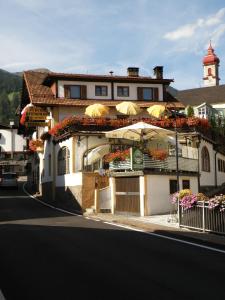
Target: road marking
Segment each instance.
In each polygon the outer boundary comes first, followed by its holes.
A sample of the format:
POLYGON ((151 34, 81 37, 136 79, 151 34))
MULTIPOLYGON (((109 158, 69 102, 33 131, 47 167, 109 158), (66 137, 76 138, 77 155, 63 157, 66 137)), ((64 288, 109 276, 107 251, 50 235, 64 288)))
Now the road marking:
POLYGON ((196 243, 183 240, 176 238, 171 237, 159 234, 150 232, 147 231, 142 229, 138 229, 131 227, 127 225, 115 224, 116 223, 107 222, 103 222, 103 223, 111 225, 118 227, 124 228, 129 230, 138 231, 136 232, 141 232, 148 235, 157 237, 162 238, 169 240, 175 241, 181 243, 190 245, 201 248, 225 254, 225 250, 223 250, 216 248, 196 243))
POLYGON ((82 217, 81 215, 67 211, 53 206, 42 201, 33 196, 34 195, 28 194, 30 193, 26 191, 25 186, 26 183, 25 182, 23 186, 23 190, 29 197, 30 198, 31 198, 44 205, 51 208, 61 212, 69 214, 75 216, 82 217))
MULTIPOLYGON (((216 248, 199 244, 197 243, 187 241, 176 238, 170 237, 163 235, 146 231, 146 230, 134 228, 128 225, 118 224, 113 223, 105 221, 102 221, 102 223, 107 224, 118 227, 123 228, 134 231, 143 233, 148 235, 153 236, 160 238, 163 238, 168 240, 175 241, 181 243, 190 245, 201 248, 216 252, 225 254, 225 250, 223 250, 216 248)), ((72 215, 80 217, 84 217, 84 216, 74 213, 69 212, 65 210, 52 206, 39 200, 35 197, 27 192, 25 189, 25 184, 24 182, 23 188, 24 192, 32 198, 40 203, 49 207, 56 210, 72 215)), ((89 219, 94 220, 94 219, 87 217, 84 218, 89 219)))
POLYGON ((0 300, 6 300, 2 292, 1 291, 0 289, 0 300))
POLYGON ((0 196, 0 199, 4 199, 17 198, 31 198, 28 196, 17 196, 14 195, 10 196, 0 196))

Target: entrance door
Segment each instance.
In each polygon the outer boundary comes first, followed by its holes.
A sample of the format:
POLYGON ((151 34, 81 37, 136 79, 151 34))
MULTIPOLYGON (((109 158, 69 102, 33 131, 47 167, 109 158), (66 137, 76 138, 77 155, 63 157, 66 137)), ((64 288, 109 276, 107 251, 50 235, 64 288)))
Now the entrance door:
POLYGON ((140 212, 140 192, 139 181, 139 177, 116 177, 115 179, 116 191, 116 212, 127 212, 135 214, 139 214, 140 212))

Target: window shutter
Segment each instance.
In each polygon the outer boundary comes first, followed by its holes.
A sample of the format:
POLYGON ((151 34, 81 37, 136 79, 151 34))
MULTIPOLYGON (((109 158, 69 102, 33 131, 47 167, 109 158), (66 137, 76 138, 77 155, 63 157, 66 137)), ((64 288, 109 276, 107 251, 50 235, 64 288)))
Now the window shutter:
POLYGON ((87 99, 87 86, 86 85, 82 85, 81 88, 81 99, 87 99))
POLYGON ((64 98, 70 98, 70 89, 68 85, 64 85, 64 98))
POLYGON ((137 96, 138 100, 143 100, 143 89, 141 87, 137 87, 137 96))
POLYGON ((159 97, 158 88, 153 88, 153 100, 159 100, 159 97))

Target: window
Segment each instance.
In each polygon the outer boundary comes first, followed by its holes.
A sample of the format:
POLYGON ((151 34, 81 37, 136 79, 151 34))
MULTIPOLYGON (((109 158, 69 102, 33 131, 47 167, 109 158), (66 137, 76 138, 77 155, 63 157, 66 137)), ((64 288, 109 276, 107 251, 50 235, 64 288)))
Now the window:
POLYGON ((108 94, 108 87, 106 86, 95 86, 95 95, 98 96, 107 96, 108 94))
POLYGON ((210 172, 210 158, 208 150, 206 146, 205 145, 202 149, 201 154, 202 170, 202 171, 209 172, 210 172))
POLYGON ((48 175, 51 176, 51 154, 49 154, 48 157, 48 175))
POLYGON ((177 192, 177 180, 169 180, 170 190, 170 194, 173 194, 177 192))
POLYGON ((148 101, 155 100, 159 100, 158 89, 158 88, 139 87, 137 89, 137 96, 138 100, 143 100, 148 101))
POLYGON ((65 98, 78 99, 83 99, 87 98, 87 89, 85 85, 65 85, 64 88, 64 96, 65 98))
POLYGON ((153 93, 151 88, 143 88, 143 100, 152 100, 153 98, 153 93))
POLYGON ((182 180, 182 188, 185 189, 190 189, 190 180, 182 180))
POLYGON ((218 171, 221 172, 225 172, 225 161, 221 159, 218 159, 218 171))
POLYGON ((68 148, 66 147, 64 147, 60 149, 58 153, 58 175, 62 175, 70 173, 69 167, 70 157, 70 152, 68 148))
POLYGON ((122 97, 129 97, 129 87, 124 87, 120 86, 118 87, 117 88, 117 96, 122 97))

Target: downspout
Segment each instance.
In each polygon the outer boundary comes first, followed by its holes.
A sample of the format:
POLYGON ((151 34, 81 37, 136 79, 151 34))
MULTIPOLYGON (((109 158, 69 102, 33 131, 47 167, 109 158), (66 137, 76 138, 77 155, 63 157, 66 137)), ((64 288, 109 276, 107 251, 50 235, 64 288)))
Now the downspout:
POLYGON ((215 166, 215 186, 217 189, 217 161, 216 157, 217 157, 218 152, 216 149, 215 156, 215 161, 214 159, 215 166))
POLYGON ((114 99, 114 83, 112 80, 111 85, 111 97, 113 101, 114 99))
POLYGON ((200 192, 200 147, 201 137, 199 134, 198 139, 198 143, 197 141, 198 145, 197 144, 198 152, 198 179, 197 177, 198 181, 198 192, 200 192))

